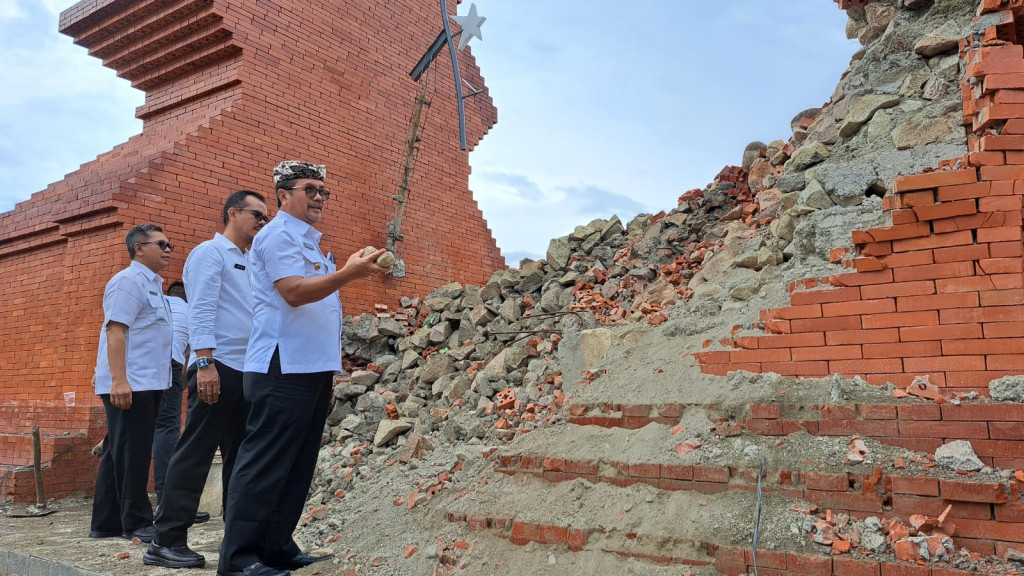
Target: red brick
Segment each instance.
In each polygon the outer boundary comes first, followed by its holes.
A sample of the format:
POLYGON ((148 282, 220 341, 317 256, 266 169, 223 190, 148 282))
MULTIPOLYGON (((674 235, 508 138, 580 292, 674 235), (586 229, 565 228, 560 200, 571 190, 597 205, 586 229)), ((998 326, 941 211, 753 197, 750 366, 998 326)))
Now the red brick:
POLYGON ((869 286, 864 286, 860 288, 863 298, 868 299, 875 299, 887 297, 892 297, 922 295, 936 294, 936 283, 932 280, 924 280, 913 282, 904 282, 897 284, 885 284, 869 286))
POLYGON ((994 258, 1000 258, 1020 256, 1024 253, 1021 242, 1017 241, 1007 241, 1005 242, 994 242, 989 244, 989 248, 990 256, 994 258))
POLYGON ((996 322, 984 324, 983 328, 984 338, 990 338, 1017 337, 1024 336, 1024 321, 1019 321, 1015 322, 1011 321, 1009 322, 996 322))
POLYGON ((799 362, 766 362, 762 364, 762 369, 766 372, 774 372, 783 375, 792 376, 819 377, 828 374, 828 362, 824 361, 803 361, 799 362))
POLYGON ((1016 372, 1024 370, 1024 354, 990 354, 986 359, 986 369, 993 371, 1011 371, 1016 372))
POLYGON ((861 272, 850 274, 843 274, 834 276, 830 278, 830 282, 834 285, 847 287, 872 285, 875 284, 887 284, 893 282, 893 275, 891 270, 883 270, 875 272, 861 272))
POLYGON ((974 244, 974 245, 950 247, 951 248, 938 248, 933 251, 934 263, 947 263, 957 261, 971 261, 978 260, 990 257, 989 244, 974 244))
POLYGON ((942 346, 942 353, 946 355, 964 355, 1014 353, 1024 353, 1024 339, 980 339, 943 341, 942 346))
POLYGON ((703 482, 724 483, 728 482, 729 478, 729 470, 721 467, 693 466, 693 476, 694 480, 703 482))
POLYGON ((962 293, 942 294, 927 296, 912 296, 900 297, 896 299, 897 311, 906 312, 950 308, 975 307, 979 306, 979 296, 977 292, 960 292, 962 293))
POLYGON ((830 508, 834 510, 846 510, 851 511, 879 513, 883 512, 881 498, 878 494, 862 494, 824 491, 807 490, 807 500, 823 508, 830 508))
POLYGON ((1020 503, 1007 503, 993 506, 996 521, 1005 522, 1024 523, 1024 504, 1020 503))
POLYGON ((1014 180, 1024 178, 1024 166, 1016 165, 1004 165, 1000 166, 982 166, 980 169, 981 179, 985 181, 1000 180, 1014 180))
MULTIPOLYGON (((975 200, 959 200, 937 204, 915 207, 914 210, 919 220, 926 221, 973 214, 977 212, 977 205, 975 200)), ((993 171, 1005 170, 1010 167, 998 166, 989 166, 981 168, 983 176, 986 170, 993 171)), ((897 249, 894 242, 894 250, 897 249)))
POLYGON ((985 290, 994 290, 995 286, 991 276, 974 276, 968 277, 935 280, 936 288, 939 294, 949 294, 967 292, 975 292, 985 290))
POLYGON ((780 418, 782 415, 781 407, 776 404, 752 404, 750 407, 750 415, 752 418, 763 419, 773 419, 780 418))
POLYGON ((858 345, 847 345, 845 346, 827 346, 804 348, 791 348, 792 358, 793 361, 830 360, 841 360, 862 359, 861 347, 858 345))
POLYGON ((899 341, 899 329, 895 328, 888 328, 886 329, 833 331, 825 334, 825 343, 829 346, 848 344, 873 344, 894 343, 899 341))
POLYGON ((923 190, 922 191, 902 193, 896 196, 897 203, 900 208, 911 208, 919 206, 925 206, 935 204, 935 190, 923 190))
POLYGON ((963 535, 968 535, 974 538, 1010 542, 1024 543, 1024 525, 1010 522, 1002 522, 968 519, 957 519, 956 523, 958 528, 957 533, 963 535))
POLYGON ((959 309, 941 310, 939 314, 940 324, 952 324, 998 322, 1004 322, 1024 317, 1024 306, 1001 306, 995 307, 968 309, 959 309))
POLYGON ((924 496, 939 496, 939 484, 937 479, 925 477, 891 476, 891 490, 896 493, 903 494, 908 494, 924 496))
POLYGON ((833 303, 821 304, 821 311, 822 315, 827 317, 848 316, 867 314, 874 314, 896 312, 896 303, 891 297, 886 299, 866 300, 860 300, 852 302, 833 303))
POLYGON ((988 243, 1017 241, 1021 241, 1021 231, 1019 226, 1013 225, 979 228, 977 231, 977 242, 982 243, 988 243))
POLYGON ((906 563, 898 562, 885 562, 881 564, 881 576, 931 576, 929 567, 906 563))
POLYGON ((872 420, 892 420, 897 418, 897 410, 895 404, 863 404, 859 406, 859 412, 862 418, 872 420))
POLYGON ((944 202, 973 198, 978 198, 988 196, 991 192, 991 182, 979 182, 960 185, 942 187, 938 188, 936 195, 937 200, 944 202))
POLYGON ((813 576, 831 576, 833 569, 833 562, 831 557, 814 554, 807 554, 795 552, 789 552, 787 555, 787 568, 791 573, 813 576))
POLYGON ((856 287, 850 287, 846 288, 837 288, 799 291, 793 292, 790 296, 792 305, 795 306, 840 302, 844 302, 861 299, 860 288, 856 287))
POLYGON ((800 347, 821 346, 825 346, 825 334, 821 332, 811 332, 813 333, 788 334, 760 337, 758 339, 758 349, 783 348, 800 347))
POLYGON ((730 362, 735 363, 751 363, 774 362, 782 362, 791 360, 790 350, 785 348, 779 349, 770 349, 740 350, 730 352, 730 362))
POLYGON ((973 169, 965 169, 953 171, 943 171, 897 177, 893 184, 893 190, 897 194, 913 190, 919 190, 977 182, 977 171, 973 169))
POLYGON ((880 258, 880 262, 887 268, 896 268, 934 264, 935 262, 932 250, 916 250, 918 251, 903 252, 880 258))
POLYGON ((801 475, 806 486, 809 490, 815 490, 845 492, 850 490, 850 483, 847 474, 821 473, 808 472, 801 475))
POLYGON ((992 196, 978 199, 978 209, 982 212, 1007 211, 1020 211, 1022 207, 1021 197, 1017 196, 992 196))
POLYGON ((942 347, 938 341, 923 341, 919 342, 905 342, 897 345, 887 344, 868 344, 863 346, 863 355, 865 359, 886 358, 900 358, 937 356, 942 354, 942 347))
POLYGON ((932 280, 946 278, 952 278, 973 275, 975 271, 973 263, 969 262, 952 262, 950 263, 936 264, 901 268, 893 270, 893 279, 897 282, 903 282, 923 280, 932 280))
POLYGON ((837 556, 832 559, 833 573, 837 576, 880 576, 881 572, 879 562, 872 560, 865 560, 850 556, 837 556))
POLYGON ((980 306, 996 306, 1017 305, 1024 304, 1024 290, 1017 288, 1016 289, 996 290, 988 291, 980 293, 980 306))
POLYGON ((852 316, 848 317, 840 317, 809 319, 791 321, 792 333, 826 332, 832 330, 856 330, 862 327, 861 320, 859 317, 852 316))
POLYGON ((952 422, 900 421, 899 426, 900 436, 907 438, 968 439, 988 439, 988 429, 986 424, 982 422, 952 422))
POLYGON ((942 419, 942 412, 940 406, 935 404, 902 404, 897 406, 898 416, 900 420, 932 421, 942 419))
POLYGON ((963 482, 943 479, 940 483, 940 492, 943 499, 953 501, 1001 504, 1008 502, 1003 483, 995 483, 963 482))
POLYGON ((862 320, 864 328, 887 328, 913 326, 931 326, 938 325, 940 317, 936 311, 929 310, 927 311, 901 312, 886 314, 879 314, 865 315, 862 320))
POLYGON ((854 230, 851 236, 854 244, 860 245, 875 242, 882 242, 921 237, 927 236, 931 234, 931 228, 929 224, 924 222, 916 222, 918 223, 896 225, 884 227, 873 228, 866 230, 854 230))

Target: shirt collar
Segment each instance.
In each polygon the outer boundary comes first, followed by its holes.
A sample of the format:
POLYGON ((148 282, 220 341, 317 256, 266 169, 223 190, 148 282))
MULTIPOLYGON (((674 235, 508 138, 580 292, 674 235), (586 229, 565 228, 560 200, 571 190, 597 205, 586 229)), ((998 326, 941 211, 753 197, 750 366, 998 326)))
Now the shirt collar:
POLYGON ((284 211, 278 211, 275 220, 282 217, 282 225, 298 233, 303 236, 311 239, 318 244, 322 234, 311 225, 299 219, 284 211))
POLYGON ((136 260, 132 260, 129 267, 141 272, 150 282, 155 282, 159 284, 163 283, 164 279, 145 265, 136 260))
POLYGON ((214 241, 220 245, 225 249, 231 251, 231 250, 239 252, 244 255, 246 251, 244 250, 240 250, 232 241, 228 239, 221 232, 217 232, 214 237, 214 241))

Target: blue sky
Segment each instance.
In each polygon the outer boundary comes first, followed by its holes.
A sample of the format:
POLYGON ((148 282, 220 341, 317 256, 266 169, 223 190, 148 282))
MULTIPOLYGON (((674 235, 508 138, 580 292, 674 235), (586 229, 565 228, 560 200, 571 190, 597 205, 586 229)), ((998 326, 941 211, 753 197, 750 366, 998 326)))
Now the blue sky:
MULTIPOLYGON (((689 2, 677 0, 635 0, 627 3, 604 0, 475 0, 479 14, 487 19, 472 47, 498 111, 499 122, 472 154, 470 186, 509 264, 515 265, 521 257, 542 257, 550 239, 570 233, 576 225, 616 214, 626 222, 638 213, 672 209, 682 191, 705 186, 726 164, 739 164, 747 142, 789 138, 789 121, 798 111, 826 103, 859 44, 844 37, 845 15, 832 0, 689 2)), ((59 0, 0 0, 0 65, 9 81, 0 95, 0 167, 9 184, 0 189, 0 213, 141 130, 133 112, 144 97, 57 31, 59 12, 73 3, 59 0)), ((466 14, 471 0, 464 0, 458 12, 466 14)))

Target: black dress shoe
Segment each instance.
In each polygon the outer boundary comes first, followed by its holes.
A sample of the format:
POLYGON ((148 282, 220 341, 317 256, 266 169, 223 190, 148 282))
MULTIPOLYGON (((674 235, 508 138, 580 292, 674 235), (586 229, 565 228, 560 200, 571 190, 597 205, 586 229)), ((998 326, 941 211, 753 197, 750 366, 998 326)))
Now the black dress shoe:
POLYGON ((126 531, 121 534, 123 538, 131 540, 137 538, 144 543, 151 543, 155 537, 156 533, 155 526, 150 525, 131 531, 126 531))
POLYGON ((122 530, 111 531, 95 530, 91 530, 89 534, 89 538, 99 539, 106 538, 121 537, 122 535, 122 530))
POLYGON ((288 570, 295 570, 303 568, 319 562, 326 561, 334 558, 335 554, 328 554, 320 557, 312 556, 304 553, 300 553, 284 563, 276 567, 288 570))
POLYGON ((196 512, 194 519, 194 524, 201 524, 206 522, 210 520, 211 516, 208 512, 196 512))
POLYGON ((217 575, 220 576, 290 576, 290 571, 270 567, 258 562, 247 567, 241 571, 222 571, 218 570, 217 575))
POLYGON ((205 566, 205 557, 192 550, 187 546, 167 547, 161 546, 155 543, 151 543, 146 553, 143 557, 143 564, 153 566, 158 566, 170 568, 198 568, 205 566))

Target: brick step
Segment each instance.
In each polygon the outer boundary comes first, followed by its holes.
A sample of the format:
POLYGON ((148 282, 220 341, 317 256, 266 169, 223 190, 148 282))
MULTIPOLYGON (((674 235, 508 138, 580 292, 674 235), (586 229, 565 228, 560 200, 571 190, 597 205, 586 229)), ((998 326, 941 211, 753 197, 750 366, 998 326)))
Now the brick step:
POLYGON ((520 437, 497 456, 496 471, 509 476, 532 476, 556 483, 578 480, 621 487, 642 484, 666 491, 691 491, 704 494, 756 491, 761 456, 766 460, 761 492, 803 500, 819 507, 861 518, 868 516, 897 516, 905 520, 917 513, 937 518, 948 505, 960 528, 954 539, 960 545, 982 554, 992 554, 1024 543, 1024 503, 1020 500, 1018 483, 995 472, 960 475, 933 465, 921 454, 864 439, 867 450, 866 462, 855 464, 844 461, 850 449, 850 438, 815 438, 803 433, 784 438, 762 437, 747 432, 738 437, 723 438, 707 434, 700 447, 679 456, 674 447, 686 443, 687 434, 673 434, 670 427, 653 423, 640 430, 614 429, 569 424, 568 428, 541 429, 520 437), (813 459, 793 459, 794 451, 814 454, 813 459))
POLYGON ((705 410, 711 418, 729 418, 751 432, 765 436, 783 436, 802 431, 814 435, 847 437, 853 435, 872 438, 884 443, 924 452, 932 452, 939 446, 952 440, 969 440, 981 460, 992 467, 1019 469, 1024 468, 1024 429, 1018 423, 1024 419, 1024 404, 990 402, 954 405, 907 399, 897 403, 808 405, 769 403, 748 405, 742 408, 688 403, 633 404, 571 402, 568 408, 570 423, 615 428, 637 429, 652 423, 675 425, 686 410, 705 410))
MULTIPOLYGON (((626 490, 607 484, 592 484, 585 482, 552 483, 527 475, 512 477, 496 475, 488 484, 477 488, 472 494, 449 503, 443 508, 449 521, 465 521, 471 531, 487 532, 519 545, 531 543, 565 546, 572 551, 595 550, 656 563, 707 566, 715 562, 715 550, 702 542, 722 517, 739 518, 740 534, 723 535, 723 544, 729 538, 736 538, 737 545, 752 537, 757 503, 749 494, 729 493, 707 495, 694 492, 666 492, 645 485, 626 490)), ((796 523, 802 516, 787 509, 799 502, 774 493, 766 496, 763 523, 796 523)), ((789 534, 787 530, 771 532, 789 534)))
MULTIPOLYGON (((731 493, 704 495, 687 492, 666 492, 647 487, 627 491, 613 486, 563 482, 552 485, 541 479, 526 476, 504 479, 500 477, 446 506, 445 514, 449 522, 464 522, 473 534, 498 537, 517 545, 536 544, 587 554, 605 553, 634 559, 631 568, 655 575, 659 565, 684 565, 681 569, 702 576, 712 569, 725 576, 740 576, 755 572, 751 544, 757 504, 749 494, 731 493), (750 527, 739 532, 725 529, 721 520, 726 517, 734 528, 738 516, 740 525, 750 527)), ((785 528, 801 516, 789 509, 799 502, 777 494, 765 494, 757 560, 758 572, 773 576, 800 575, 829 576, 965 576, 969 573, 944 565, 920 566, 915 564, 855 555, 829 556, 828 548, 800 541, 785 528), (770 541, 774 533, 780 540, 770 541)))

